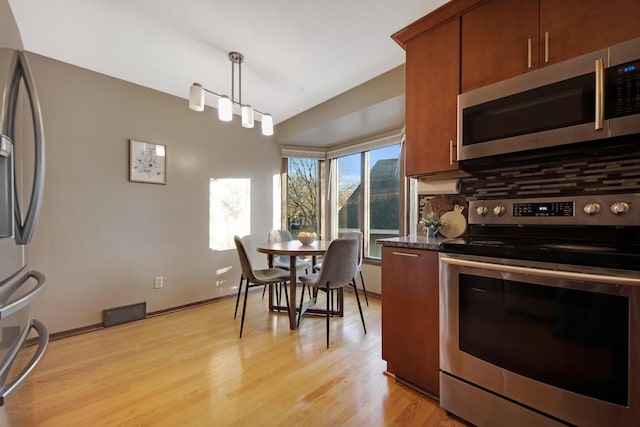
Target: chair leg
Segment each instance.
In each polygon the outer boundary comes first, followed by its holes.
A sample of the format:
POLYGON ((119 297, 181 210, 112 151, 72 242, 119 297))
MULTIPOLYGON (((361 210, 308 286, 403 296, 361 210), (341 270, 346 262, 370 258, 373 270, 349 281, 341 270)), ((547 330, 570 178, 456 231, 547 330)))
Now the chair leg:
POLYGON ((247 301, 249 285, 249 282, 247 278, 246 282, 244 300, 242 315, 241 323, 240 336, 238 337, 242 338, 244 319, 245 321, 245 316, 247 301))
POLYGON ((326 287, 327 300, 326 313, 326 347, 328 350, 329 346, 329 339, 330 329, 329 321, 330 314, 329 316, 330 304, 330 297, 329 292, 330 294, 329 282, 327 282, 326 287))
MULTIPOLYGON (((359 272, 361 280, 363 286, 364 296, 365 294, 366 305, 369 306, 368 302, 368 298, 366 288, 364 279, 363 274, 361 269, 360 268, 359 272)), ((354 281, 354 286, 355 284, 355 279, 354 281)))
POLYGON ((266 290, 268 285, 264 285, 262 297, 263 300, 266 292, 266 290))
MULTIPOLYGON (((311 286, 308 287, 309 298, 312 299, 312 293, 311 286)), ((308 269, 309 268, 305 268, 305 274, 309 274, 308 269)))
POLYGON ((355 279, 353 279, 353 282, 355 294, 359 310, 361 319, 362 320, 363 328, 366 335, 366 328, 362 310, 361 305, 358 294, 357 289, 357 288, 355 285, 355 279))
POLYGON ((241 292, 242 288, 242 285, 244 280, 244 276, 241 274, 240 282, 236 302, 234 315, 234 319, 236 319, 238 306, 241 292))
POLYGON ((285 300, 287 308, 287 312, 291 311, 290 310, 289 299, 287 287, 287 283, 286 282, 282 282, 281 285, 284 289, 285 295, 285 300))

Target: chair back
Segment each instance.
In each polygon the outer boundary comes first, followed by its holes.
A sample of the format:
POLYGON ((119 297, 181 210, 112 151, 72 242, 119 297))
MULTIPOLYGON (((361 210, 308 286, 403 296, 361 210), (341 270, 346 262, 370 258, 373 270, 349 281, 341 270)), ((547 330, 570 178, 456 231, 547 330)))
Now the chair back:
POLYGON ((253 272, 253 270, 243 239, 236 235, 235 234, 234 240, 238 254, 241 266, 242 272, 245 278, 250 282, 254 283, 257 281, 253 272))
MULTIPOLYGON (((292 241, 293 237, 291 233, 287 230, 273 230, 269 232, 268 239, 268 243, 275 243, 287 241, 292 241)), ((280 255, 276 257, 281 263, 288 264, 290 261, 290 257, 285 255, 280 255)))
POLYGON ((273 243, 287 241, 292 241, 293 239, 292 234, 287 230, 273 230, 269 232, 268 241, 269 243, 273 243))
POLYGON ((349 284, 355 276, 357 271, 358 247, 358 241, 353 238, 340 238, 331 242, 324 256, 321 269, 318 278, 316 282, 316 286, 326 288, 328 281, 330 289, 340 288, 349 284))
POLYGON ((363 258, 363 233, 360 231, 354 231, 356 232, 351 232, 343 234, 343 238, 353 238, 358 240, 358 256, 357 263, 358 269, 360 269, 362 264, 363 258))

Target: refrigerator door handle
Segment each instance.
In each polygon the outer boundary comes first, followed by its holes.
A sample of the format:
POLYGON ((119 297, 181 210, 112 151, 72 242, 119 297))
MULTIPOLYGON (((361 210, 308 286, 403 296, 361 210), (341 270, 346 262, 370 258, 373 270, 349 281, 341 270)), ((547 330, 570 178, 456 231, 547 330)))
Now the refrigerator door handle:
POLYGON ((25 245, 31 242, 32 237, 39 213, 42 201, 42 196, 44 188, 44 171, 45 161, 44 138, 41 109, 35 86, 28 63, 26 56, 21 50, 18 54, 18 61, 13 80, 11 91, 12 104, 14 109, 17 101, 18 90, 20 78, 23 78, 33 116, 33 127, 35 144, 34 151, 34 173, 32 189, 26 215, 23 222, 20 214, 19 203, 15 203, 16 229, 15 239, 17 244, 25 245))
POLYGON ((16 312, 34 301, 42 291, 46 280, 45 275, 35 270, 31 270, 26 274, 16 283, 15 288, 16 290, 31 278, 36 279, 37 283, 35 287, 22 297, 6 305, 2 305, 0 308, 0 320, 16 312))
POLYGON ((46 328, 38 319, 33 319, 29 328, 25 328, 25 333, 19 346, 15 346, 15 351, 6 358, 4 364, 0 368, 0 372, 5 373, 13 361, 24 344, 32 328, 38 333, 38 347, 31 359, 27 364, 11 383, 5 386, 4 384, 0 385, 0 406, 4 405, 5 401, 11 394, 17 390, 31 373, 43 357, 49 342, 49 336, 46 328))

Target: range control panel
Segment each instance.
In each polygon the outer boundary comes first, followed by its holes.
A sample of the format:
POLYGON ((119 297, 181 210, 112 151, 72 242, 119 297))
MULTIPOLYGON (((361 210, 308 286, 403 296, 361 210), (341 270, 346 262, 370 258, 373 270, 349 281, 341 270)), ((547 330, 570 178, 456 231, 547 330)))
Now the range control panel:
POLYGON ((640 226, 640 194, 616 194, 614 195, 603 195, 564 197, 553 197, 541 199, 511 199, 489 200, 475 200, 469 202, 469 224, 521 225, 587 225, 610 226, 640 226))

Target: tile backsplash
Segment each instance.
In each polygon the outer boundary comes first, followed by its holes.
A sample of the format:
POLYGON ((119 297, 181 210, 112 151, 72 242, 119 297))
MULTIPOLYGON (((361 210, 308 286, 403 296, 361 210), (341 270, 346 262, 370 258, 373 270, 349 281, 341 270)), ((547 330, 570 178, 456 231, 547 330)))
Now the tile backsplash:
POLYGON ((520 155, 485 161, 484 166, 471 165, 470 170, 472 176, 461 179, 461 194, 470 199, 489 199, 552 196, 563 196, 589 194, 640 192, 640 137, 633 138, 616 143, 597 142, 566 148, 560 152, 548 153, 548 157, 520 155))

